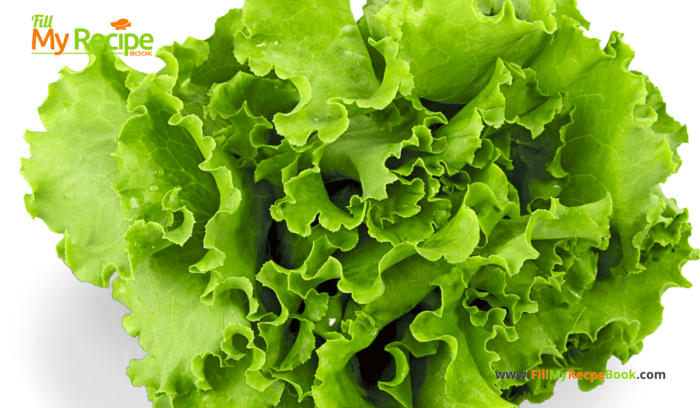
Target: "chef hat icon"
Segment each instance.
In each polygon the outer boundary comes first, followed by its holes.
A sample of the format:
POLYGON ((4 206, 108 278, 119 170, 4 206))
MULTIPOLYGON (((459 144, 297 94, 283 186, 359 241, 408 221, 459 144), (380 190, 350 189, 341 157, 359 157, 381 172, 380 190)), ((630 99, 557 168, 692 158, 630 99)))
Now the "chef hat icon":
POLYGON ((118 21, 114 22, 111 23, 111 26, 116 28, 114 29, 118 30, 126 30, 126 28, 131 26, 131 22, 127 19, 119 19, 118 21))

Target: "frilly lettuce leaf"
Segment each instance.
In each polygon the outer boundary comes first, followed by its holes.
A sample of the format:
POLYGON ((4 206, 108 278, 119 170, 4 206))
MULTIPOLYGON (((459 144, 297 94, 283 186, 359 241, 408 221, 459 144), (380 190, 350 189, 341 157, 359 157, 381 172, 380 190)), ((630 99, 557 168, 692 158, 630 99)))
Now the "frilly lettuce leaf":
POLYGON ((292 81, 299 91, 300 103, 291 113, 275 115, 274 122, 280 134, 284 135, 292 145, 304 145, 312 132, 317 131, 320 139, 325 142, 333 142, 347 129, 350 117, 369 109, 383 109, 391 102, 399 89, 403 92, 410 92, 412 82, 406 64, 399 64, 394 75, 386 75, 381 85, 374 75, 368 53, 353 17, 347 1, 310 1, 301 6, 274 0, 251 1, 246 3, 243 9, 243 22, 246 28, 236 34, 236 57, 240 63, 247 63, 258 77, 266 75, 273 69, 278 77, 292 81), (309 69, 309 63, 317 65, 319 69, 309 69))
POLYGON ((378 41, 388 35, 400 44, 398 58, 409 63, 415 84, 414 95, 431 100, 466 103, 485 85, 498 58, 522 65, 541 51, 548 34, 554 31, 557 25, 553 14, 555 5, 553 1, 438 1, 409 2, 384 0, 377 2, 385 7, 367 7, 365 19, 378 21, 369 23, 368 37, 378 41))
POLYGON ((38 110, 47 132, 27 132, 24 137, 30 145, 31 158, 22 160, 21 172, 32 188, 32 194, 25 196, 26 209, 32 216, 41 218, 51 230, 65 236, 58 247, 59 255, 79 279, 106 287, 112 274, 117 270, 120 276, 129 277, 132 273, 128 259, 124 237, 130 224, 122 217, 119 196, 110 187, 118 172, 117 164, 111 156, 117 145, 116 139, 124 122, 133 116, 126 107, 130 91, 125 84, 132 75, 128 68, 112 55, 90 55, 90 61, 83 71, 77 72, 64 68, 58 81, 50 85, 48 98, 38 110))
MULTIPOLYGON (((587 185, 600 185, 612 195, 614 212, 611 225, 621 234, 624 258, 622 266, 632 273, 644 268, 639 262, 640 250, 632 243, 632 237, 646 227, 646 214, 658 205, 649 190, 665 180, 676 171, 672 146, 677 147, 676 143, 669 144, 663 134, 656 133, 652 126, 658 116, 653 109, 640 109, 646 104, 647 94, 645 78, 630 72, 627 68, 634 54, 628 46, 621 42, 621 34, 613 33, 605 49, 601 50, 596 41, 586 38, 573 20, 565 18, 563 25, 554 35, 550 44, 533 64, 532 69, 538 72, 539 88, 548 95, 560 90, 566 92, 573 106, 572 123, 565 127, 564 145, 557 152, 561 167, 570 177, 580 179, 575 188, 580 189, 587 185), (569 51, 566 56, 555 51, 565 47, 569 51), (651 166, 657 169, 652 173, 644 171, 651 166), (556 78, 551 74, 556 71, 556 78)), ((569 186, 561 194, 575 196, 577 192, 567 192, 569 186)))
POLYGON ((486 349, 485 342, 496 336, 499 331, 505 334, 503 321, 505 314, 504 309, 493 309, 488 312, 487 320, 475 322, 472 316, 478 309, 472 306, 466 309, 462 299, 466 289, 462 282, 460 269, 454 268, 449 274, 440 276, 435 282, 440 287, 442 295, 442 307, 436 312, 424 312, 417 316, 411 326, 411 331, 417 340, 422 342, 440 340, 441 344, 435 356, 430 358, 427 369, 425 383, 418 404, 422 406, 453 407, 483 406, 504 407, 514 406, 500 398, 500 390, 494 385, 496 377, 490 364, 499 359, 498 355, 486 349))
MULTIPOLYGON (((128 371, 134 385, 147 385, 157 393, 184 394, 195 388, 210 389, 207 379, 202 371, 204 359, 209 355, 215 355, 222 359, 226 357, 221 349, 226 328, 232 324, 251 326, 245 316, 254 312, 255 304, 244 301, 248 294, 242 291, 218 291, 211 305, 203 303, 200 298, 208 283, 205 276, 189 273, 188 267, 202 257, 204 250, 193 242, 180 249, 176 245, 152 256, 146 261, 142 262, 136 270, 134 280, 116 280, 114 286, 114 297, 135 312, 124 317, 124 327, 131 336, 139 336, 140 345, 149 353, 145 358, 131 363, 128 371), (192 339, 182 343, 181 336, 192 339), (252 310, 245 307, 247 302, 252 310)), ((245 289, 245 284, 239 280, 237 289, 245 289)), ((250 296, 253 288, 248 281, 250 296)))

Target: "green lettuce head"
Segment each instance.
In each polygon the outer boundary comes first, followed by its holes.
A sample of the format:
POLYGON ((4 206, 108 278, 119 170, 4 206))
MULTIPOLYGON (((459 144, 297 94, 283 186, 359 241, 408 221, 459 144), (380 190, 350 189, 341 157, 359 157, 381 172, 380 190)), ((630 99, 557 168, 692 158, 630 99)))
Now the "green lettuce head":
MULTIPOLYGON (((347 0, 248 0, 242 10, 233 10, 217 20, 215 34, 205 41, 190 38, 157 51, 166 66, 156 74, 139 73, 111 54, 92 54, 84 71, 64 70, 39 111, 47 132, 26 132, 32 157, 23 161, 21 171, 34 192, 26 197, 26 210, 63 236, 56 251, 79 279, 107 287, 115 271, 114 297, 133 311, 122 323, 149 354, 127 368, 134 386, 146 386, 156 408, 293 407, 343 408, 512 407, 526 399, 537 403, 551 397, 556 379, 531 375, 532 370, 602 371, 613 354, 625 363, 662 322, 661 294, 670 287, 690 287, 680 268, 699 254, 689 246, 688 213, 664 195, 659 185, 681 167, 677 147, 688 140, 686 129, 669 116, 658 89, 643 74, 627 70, 634 53, 614 32, 605 48, 583 34, 588 24, 571 0, 370 0, 356 23, 347 0), (505 377, 503 372, 528 372, 527 377, 505 377)), ((584 379, 579 386, 587 391, 604 381, 584 379)))

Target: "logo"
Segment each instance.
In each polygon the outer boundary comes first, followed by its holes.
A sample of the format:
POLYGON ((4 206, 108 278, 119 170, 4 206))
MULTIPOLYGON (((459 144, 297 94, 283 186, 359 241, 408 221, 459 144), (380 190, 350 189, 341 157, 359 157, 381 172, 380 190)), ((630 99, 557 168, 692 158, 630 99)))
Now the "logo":
POLYGON ((93 33, 84 28, 75 28, 71 42, 71 33, 60 34, 53 31, 53 16, 36 14, 32 18, 33 25, 32 40, 32 54, 56 55, 69 54, 107 53, 120 54, 124 56, 153 56, 153 35, 148 33, 139 35, 132 33, 126 33, 127 29, 133 25, 128 19, 122 18, 109 24, 115 31, 108 34, 93 33), (116 33, 123 30, 125 33, 116 33))

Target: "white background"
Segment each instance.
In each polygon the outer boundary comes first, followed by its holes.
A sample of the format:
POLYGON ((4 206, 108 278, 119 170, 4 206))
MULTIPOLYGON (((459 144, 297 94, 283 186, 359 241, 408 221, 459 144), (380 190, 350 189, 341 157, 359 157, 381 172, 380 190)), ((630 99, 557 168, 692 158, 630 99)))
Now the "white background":
MULTIPOLYGON (((28 157, 28 147, 22 139, 25 130, 44 130, 36 110, 46 97, 48 84, 58 79, 58 70, 65 65, 77 71, 85 67, 87 55, 31 55, 32 14, 54 14, 53 27, 60 34, 80 27, 95 32, 108 32, 110 22, 127 17, 132 23, 133 32, 154 34, 156 48, 191 36, 205 40, 213 32, 215 19, 233 7, 242 7, 242 1, 187 1, 180 8, 160 2, 122 0, 110 2, 80 1, 43 1, 5 2, 1 30, 3 56, 0 65, 0 95, 2 190, 1 211, 2 282, 0 286, 2 367, 0 371, 1 406, 17 408, 151 408, 144 388, 133 388, 124 370, 130 359, 144 357, 144 351, 121 327, 120 318, 128 310, 111 298, 109 290, 78 282, 55 254, 54 247, 60 236, 50 232, 40 220, 32 220, 24 210, 23 195, 31 191, 19 174, 20 157, 28 157)), ((649 1, 631 0, 579 0, 583 15, 593 23, 590 35, 606 41, 612 29, 626 33, 625 41, 638 53, 630 68, 643 71, 661 89, 671 115, 689 127, 691 143, 679 149, 685 165, 664 187, 665 192, 691 211, 691 221, 700 230, 700 196, 697 191, 700 123, 697 100, 700 93, 700 75, 698 71, 698 3, 686 0, 649 1)), ((697 400, 700 288, 670 289, 664 296, 664 324, 645 341, 643 353, 635 357, 623 368, 616 358, 610 360, 609 370, 666 371, 666 381, 609 381, 589 393, 580 392, 572 380, 556 387, 555 396, 539 407, 621 407, 692 406, 697 400)), ((159 59, 130 57, 126 62, 138 70, 154 72, 164 65, 159 59)), ((686 265, 684 273, 693 284, 700 283, 698 262, 686 265)), ((356 16, 360 16, 363 0, 351 1, 356 16)), ((699 248, 700 240, 695 235, 690 243, 699 248)))

